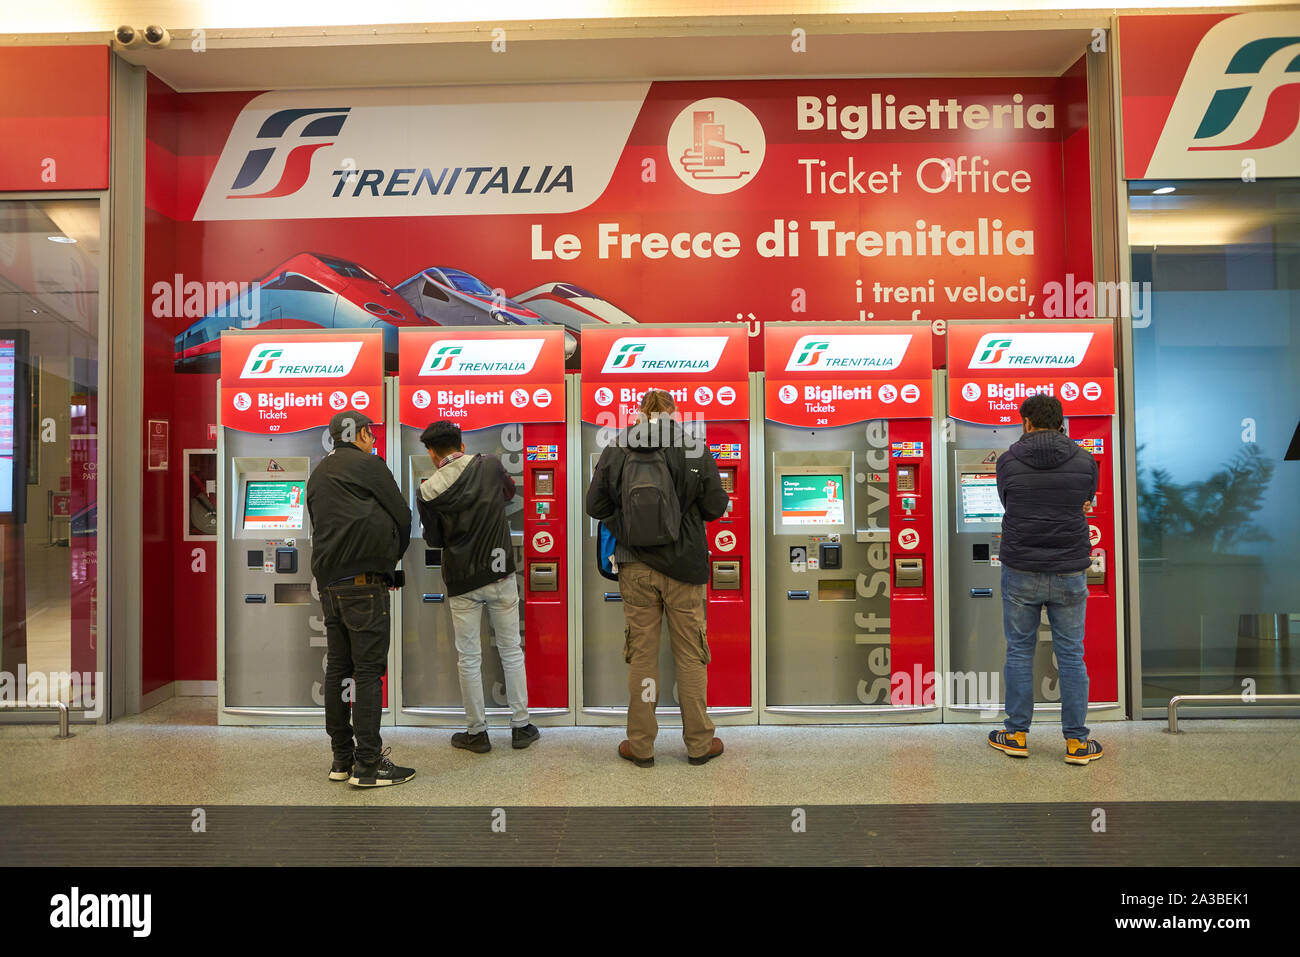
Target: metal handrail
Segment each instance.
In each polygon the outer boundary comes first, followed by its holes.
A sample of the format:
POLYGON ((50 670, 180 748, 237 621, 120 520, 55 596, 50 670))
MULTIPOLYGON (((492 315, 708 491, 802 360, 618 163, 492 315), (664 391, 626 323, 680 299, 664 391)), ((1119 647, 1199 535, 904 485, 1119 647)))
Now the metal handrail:
POLYGON ((1200 695, 1176 695, 1170 699, 1168 707, 1168 733, 1177 733, 1177 708, 1181 703, 1231 704, 1279 703, 1286 704, 1300 704, 1300 694, 1270 694, 1254 695, 1248 699, 1239 694, 1204 694, 1200 695))
POLYGON ((53 710, 58 711, 58 728, 57 739, 66 739, 73 736, 69 730, 69 709, 67 704, 61 701, 36 704, 26 702, 0 706, 0 714, 7 711, 16 712, 35 712, 53 710))

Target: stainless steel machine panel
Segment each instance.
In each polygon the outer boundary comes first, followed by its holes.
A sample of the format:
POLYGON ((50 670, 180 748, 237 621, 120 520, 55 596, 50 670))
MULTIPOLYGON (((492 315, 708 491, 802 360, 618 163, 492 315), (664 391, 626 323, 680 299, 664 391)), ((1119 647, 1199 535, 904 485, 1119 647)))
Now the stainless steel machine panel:
MULTIPOLYGON (((412 509, 412 540, 402 564, 407 580, 402 592, 402 710, 446 712, 449 717, 463 712, 454 629, 442 569, 441 549, 430 549, 423 539, 421 521, 415 502, 419 484, 435 470, 432 462, 420 439, 420 430, 402 426, 402 489, 412 509)), ((497 455, 518 486, 515 498, 505 505, 511 528, 520 601, 520 627, 526 649, 527 641, 522 552, 523 521, 522 432, 517 424, 462 433, 467 452, 497 455)), ((482 645, 481 677, 489 716, 508 714, 503 672, 489 617, 484 609, 480 637, 482 645)))
POLYGON ((764 465, 768 511, 765 533, 766 627, 766 707, 888 705, 888 676, 882 700, 874 701, 876 668, 871 667, 889 647, 890 577, 888 424, 878 420, 830 429, 807 429, 767 422, 765 428, 767 459, 764 465), (782 481, 797 482, 800 475, 807 476, 809 486, 831 475, 843 475, 842 523, 799 526, 783 520, 782 481))
MULTIPOLYGON (((1000 583, 1001 505, 996 493, 996 458, 1023 435, 1020 426, 994 427, 957 422, 948 479, 950 591, 949 596, 949 668, 953 673, 997 676, 995 681, 979 680, 967 686, 998 691, 994 701, 953 701, 952 705, 970 707, 985 705, 998 710, 1005 703, 1002 674, 1006 651, 1000 583)), ((1035 701, 1059 702, 1058 671, 1052 651, 1050 627, 1044 612, 1039 626, 1039 642, 1035 658, 1035 701)))

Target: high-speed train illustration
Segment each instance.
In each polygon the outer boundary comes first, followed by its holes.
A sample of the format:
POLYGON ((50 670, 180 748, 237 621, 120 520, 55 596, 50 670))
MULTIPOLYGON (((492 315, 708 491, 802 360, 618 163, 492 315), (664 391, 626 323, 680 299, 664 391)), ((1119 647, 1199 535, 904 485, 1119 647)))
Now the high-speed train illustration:
POLYGON ((397 330, 400 326, 429 324, 394 289, 359 264, 332 255, 304 252, 287 259, 232 300, 197 321, 175 338, 175 367, 178 372, 218 372, 221 332, 226 329, 325 328, 330 329, 383 328, 385 355, 394 362, 397 351, 397 330))
MULTIPOLYGON (((495 291, 484 281, 460 269, 436 266, 427 268, 398 284, 395 289, 420 315, 441 325, 509 325, 555 324, 551 320, 495 291)), ((565 341, 566 359, 576 354, 578 341, 575 335, 566 328, 565 341)))
MULTIPOLYGON (((570 333, 580 340, 583 325, 600 324, 635 324, 637 320, 607 300, 573 283, 565 282, 548 282, 518 294, 513 299, 553 322, 563 324, 570 333)), ((569 367, 577 367, 580 357, 580 344, 570 356, 569 367)))

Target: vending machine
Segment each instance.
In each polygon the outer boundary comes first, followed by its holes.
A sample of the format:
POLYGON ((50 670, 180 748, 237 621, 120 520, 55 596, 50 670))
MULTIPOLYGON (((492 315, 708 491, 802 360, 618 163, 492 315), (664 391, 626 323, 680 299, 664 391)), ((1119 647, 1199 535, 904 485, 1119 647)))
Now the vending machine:
POLYGON ((762 459, 764 522, 763 612, 760 653, 762 721, 776 723, 861 723, 871 721, 937 721, 941 718, 936 615, 935 464, 938 438, 934 425, 931 335, 929 325, 893 322, 816 324, 788 322, 766 324, 764 351, 764 417, 762 459))
MULTIPOLYGON (((706 617, 710 653, 707 702, 710 714, 717 723, 754 723, 757 719, 754 584, 757 555, 751 508, 751 399, 749 387, 747 331, 743 326, 690 324, 584 328, 580 393, 580 481, 574 493, 583 502, 601 452, 634 417, 646 389, 664 389, 673 396, 687 441, 714 456, 729 500, 727 513, 705 526, 710 559, 706 617)), ((619 723, 625 720, 628 700, 627 665, 623 657, 624 620, 618 583, 601 577, 597 565, 597 523, 584 516, 581 523, 581 615, 578 640, 579 723, 619 723)), ((665 624, 660 650, 660 723, 678 722, 675 675, 665 624)))
MULTIPOLYGON (((377 450, 384 446, 383 341, 380 329, 350 332, 278 330, 265 332, 227 331, 222 334, 218 406, 218 717, 221 724, 324 724, 323 687, 327 640, 319 593, 311 572, 311 524, 305 501, 309 473, 333 447, 327 424, 337 412, 352 408, 372 418, 377 450)), ((386 707, 384 722, 393 722, 386 707)))
MULTIPOLYGON (((419 486, 435 469, 420 436, 430 423, 445 419, 461 426, 466 452, 497 455, 516 484, 516 495, 504 505, 512 532, 530 713, 535 724, 572 724, 574 693, 569 639, 572 535, 568 495, 568 433, 565 426, 564 331, 560 326, 487 329, 480 326, 402 329, 399 334, 399 382, 395 398, 399 428, 398 480, 412 510, 412 540, 402 564, 406 574, 400 610, 400 679, 396 702, 401 724, 463 725, 465 720, 450 609, 442 569, 442 550, 425 545, 416 503, 419 486)), ((509 725, 503 670, 487 613, 480 634, 483 642, 482 675, 489 724, 509 725)))
MULTIPOLYGON (((1085 662, 1089 676, 1089 718, 1123 718, 1125 705, 1122 667, 1122 634, 1119 622, 1123 584, 1120 577, 1117 451, 1113 330, 1110 321, 1040 322, 1010 320, 1001 322, 953 322, 948 326, 946 407, 953 427, 945 462, 944 526, 947 537, 947 668, 965 678, 966 695, 946 703, 945 721, 999 720, 1004 702, 1002 671, 1006 651, 1000 586, 1003 507, 996 486, 996 459, 1023 435, 1019 406, 1029 395, 1048 394, 1062 401, 1067 435, 1096 458, 1099 469, 1097 498, 1087 506, 1091 551, 1085 633, 1085 662)), ((1058 668, 1052 652, 1050 625, 1043 614, 1035 663, 1035 711, 1060 715, 1058 668)))

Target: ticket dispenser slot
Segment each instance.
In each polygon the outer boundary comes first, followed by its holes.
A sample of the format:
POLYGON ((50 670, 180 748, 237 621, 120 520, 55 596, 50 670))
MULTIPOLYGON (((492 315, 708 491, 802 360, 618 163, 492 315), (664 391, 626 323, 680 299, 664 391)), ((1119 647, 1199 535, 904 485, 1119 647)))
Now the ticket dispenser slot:
POLYGON ((894 588, 920 588, 924 586, 924 560, 920 558, 895 558, 894 563, 894 588))
POLYGON ((530 591, 537 592, 554 592, 558 590, 558 566, 556 562, 531 562, 528 566, 528 586, 530 591))
POLYGON ((1090 565, 1087 571, 1086 582, 1089 585, 1104 585, 1106 582, 1106 565, 1104 553, 1092 556, 1090 565))
POLYGON ((714 590, 740 590, 741 586, 740 575, 740 563, 736 561, 712 561, 711 583, 714 590))

